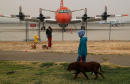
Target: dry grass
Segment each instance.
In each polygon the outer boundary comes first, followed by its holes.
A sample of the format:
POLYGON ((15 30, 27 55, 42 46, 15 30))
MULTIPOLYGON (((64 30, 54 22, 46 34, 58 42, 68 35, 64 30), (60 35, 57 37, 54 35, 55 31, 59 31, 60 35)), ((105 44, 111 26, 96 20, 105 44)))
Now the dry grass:
POLYGON ((105 66, 103 65, 110 67, 108 68, 113 68, 114 69, 119 67, 123 68, 128 67, 130 67, 130 66, 125 66, 114 64, 113 64, 108 61, 101 63, 101 65, 105 66))
MULTIPOLYGON (((41 42, 37 45, 37 49, 31 49, 32 42, 0 42, 0 50, 7 51, 20 51, 35 52, 57 52, 72 53, 77 53, 78 46, 79 42, 75 41, 64 41, 62 42, 60 41, 56 42, 53 42, 52 48, 48 49, 42 49, 42 45, 47 45, 47 42, 41 42)), ((130 41, 88 41, 88 53, 95 54, 130 54, 130 41)))

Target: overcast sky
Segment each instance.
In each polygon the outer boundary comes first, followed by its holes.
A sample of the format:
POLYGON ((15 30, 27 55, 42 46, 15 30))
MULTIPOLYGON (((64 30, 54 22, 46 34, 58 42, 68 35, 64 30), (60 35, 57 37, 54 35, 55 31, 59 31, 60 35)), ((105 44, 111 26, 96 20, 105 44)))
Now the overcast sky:
MULTIPOLYGON (((104 6, 107 5, 108 9, 108 13, 117 14, 129 14, 130 16, 130 0, 64 0, 64 6, 66 6, 70 9, 73 10, 77 9, 86 8, 88 9, 88 15, 90 16, 94 16, 98 14, 101 14, 104 10, 104 6)), ((59 8, 60 4, 60 0, 0 0, 0 14, 10 15, 11 14, 18 14, 18 7, 21 5, 23 9, 24 14, 27 14, 33 16, 37 16, 39 13, 39 8, 42 8, 51 10, 55 10, 59 8)), ((54 14, 53 13, 43 12, 45 15, 50 15, 48 16, 54 17, 54 14)), ((82 15, 82 12, 77 12, 72 15, 77 16, 82 15)))

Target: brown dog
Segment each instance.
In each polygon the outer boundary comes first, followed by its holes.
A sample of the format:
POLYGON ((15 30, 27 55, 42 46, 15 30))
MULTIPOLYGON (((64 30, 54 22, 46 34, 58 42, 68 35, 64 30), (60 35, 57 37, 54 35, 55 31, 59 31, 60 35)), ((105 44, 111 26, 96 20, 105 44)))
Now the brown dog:
POLYGON ((73 70, 76 71, 74 78, 75 79, 76 79, 79 73, 82 72, 87 79, 89 79, 86 73, 84 72, 91 72, 95 74, 96 75, 95 79, 99 78, 98 77, 98 74, 100 74, 104 80, 104 77, 102 73, 100 73, 104 71, 101 70, 101 65, 99 63, 95 62, 74 62, 70 64, 69 65, 67 70, 69 71, 73 70))
POLYGON ((42 45, 42 49, 48 49, 48 46, 46 45, 42 45))

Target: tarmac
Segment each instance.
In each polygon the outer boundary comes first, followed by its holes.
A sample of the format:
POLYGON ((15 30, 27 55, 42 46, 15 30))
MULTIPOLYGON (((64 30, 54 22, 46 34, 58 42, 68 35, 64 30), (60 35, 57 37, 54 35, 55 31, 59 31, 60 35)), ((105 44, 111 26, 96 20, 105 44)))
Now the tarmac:
MULTIPOLYGON (((96 40, 130 40, 130 24, 119 25, 118 27, 111 27, 111 30, 109 25, 101 24, 96 24, 92 23, 94 24, 88 24, 87 30, 87 34, 88 40, 93 40, 91 41, 96 40)), ((26 39, 26 29, 25 24, 0 24, 0 41, 25 41, 26 39)), ((63 41, 61 40, 70 41, 78 41, 79 39, 77 32, 79 31, 81 27, 80 28, 80 24, 76 24, 78 25, 70 25, 66 28, 66 32, 63 32, 62 34, 62 29, 56 25, 50 25, 52 27, 53 31, 52 35, 53 37, 53 41, 63 41), (71 30, 72 28, 72 32, 71 30)), ((35 34, 38 34, 38 27, 28 27, 29 31, 27 35, 28 36, 28 40, 32 40, 33 39, 35 34)), ((45 41, 47 40, 45 30, 41 30, 43 31, 40 31, 40 37, 41 41, 45 41)), ((46 26, 47 28, 48 26, 48 25, 46 26)))

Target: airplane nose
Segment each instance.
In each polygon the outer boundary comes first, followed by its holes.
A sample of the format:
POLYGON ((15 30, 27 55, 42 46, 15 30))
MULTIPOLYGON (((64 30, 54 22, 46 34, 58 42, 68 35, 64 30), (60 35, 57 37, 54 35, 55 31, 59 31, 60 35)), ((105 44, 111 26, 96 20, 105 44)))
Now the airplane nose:
POLYGON ((67 17, 63 17, 62 20, 62 22, 66 22, 68 18, 67 17))
POLYGON ((61 22, 63 23, 67 23, 71 20, 70 19, 68 15, 63 15, 61 19, 61 22))
POLYGON ((60 13, 62 14, 57 14, 56 17, 57 22, 61 24, 66 24, 70 23, 71 17, 71 15, 67 14, 60 13))

